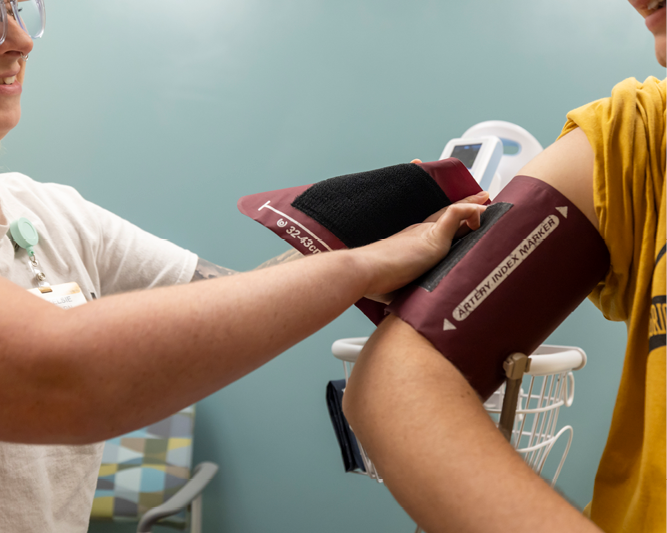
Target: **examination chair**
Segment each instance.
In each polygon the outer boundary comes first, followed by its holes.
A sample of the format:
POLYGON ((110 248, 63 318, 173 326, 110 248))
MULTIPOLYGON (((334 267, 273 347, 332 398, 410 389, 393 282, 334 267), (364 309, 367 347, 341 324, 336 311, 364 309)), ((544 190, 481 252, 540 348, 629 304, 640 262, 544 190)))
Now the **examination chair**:
POLYGON ((123 522, 138 522, 137 533, 150 533, 155 524, 182 530, 189 528, 190 533, 201 533, 202 508, 201 493, 219 469, 216 464, 204 461, 192 469, 192 449, 195 409, 193 405, 155 424, 119 437, 106 441, 91 514, 91 520, 123 522))

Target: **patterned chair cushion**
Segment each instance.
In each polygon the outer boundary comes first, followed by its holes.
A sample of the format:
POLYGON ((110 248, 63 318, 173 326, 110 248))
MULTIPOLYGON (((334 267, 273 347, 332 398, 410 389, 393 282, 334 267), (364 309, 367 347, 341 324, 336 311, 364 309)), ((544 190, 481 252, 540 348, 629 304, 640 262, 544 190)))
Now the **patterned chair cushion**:
MULTIPOLYGON (((179 490, 189 480, 192 463, 192 444, 195 409, 193 405, 160 422, 120 437, 108 440, 105 445, 91 516, 92 519, 123 521, 136 521, 147 511, 163 503, 179 490)), ((183 529, 186 525, 185 512, 159 523, 183 529)))

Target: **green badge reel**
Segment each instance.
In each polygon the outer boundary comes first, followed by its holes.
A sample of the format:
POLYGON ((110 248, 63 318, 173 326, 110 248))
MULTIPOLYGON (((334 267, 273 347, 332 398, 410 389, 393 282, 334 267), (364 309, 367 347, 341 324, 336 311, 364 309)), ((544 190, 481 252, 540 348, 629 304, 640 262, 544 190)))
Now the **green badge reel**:
POLYGON ((37 230, 31 222, 26 217, 22 217, 10 223, 9 232, 9 236, 15 246, 26 250, 29 257, 29 265, 31 270, 35 276, 40 292, 51 292, 50 284, 46 280, 46 275, 41 271, 39 263, 35 255, 34 248, 39 243, 39 236, 37 230))
POLYGON ((34 256, 34 247, 39 243, 39 236, 37 231, 33 224, 25 217, 22 217, 17 220, 10 223, 9 229, 13 242, 20 247, 26 250, 31 257, 34 256))

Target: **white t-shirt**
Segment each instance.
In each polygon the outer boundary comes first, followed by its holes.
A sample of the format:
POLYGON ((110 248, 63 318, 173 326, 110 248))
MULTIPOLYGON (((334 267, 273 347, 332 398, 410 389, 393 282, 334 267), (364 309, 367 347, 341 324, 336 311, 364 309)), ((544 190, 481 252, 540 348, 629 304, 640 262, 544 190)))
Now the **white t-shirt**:
MULTIPOLYGON (((87 300, 125 291, 185 283, 191 281, 198 259, 196 255, 169 242, 151 235, 117 216, 83 199, 73 188, 54 184, 40 184, 19 173, 0 174, 0 207, 8 223, 21 217, 27 217, 39 231, 39 242, 34 251, 51 285, 74 281, 78 283, 87 300)), ((0 442, 0 531, 6 533, 86 533, 104 443, 80 446, 23 445, 0 442)), ((25 289, 36 287, 25 249, 15 253, 7 234, 8 227, 0 218, 0 275, 25 289)))

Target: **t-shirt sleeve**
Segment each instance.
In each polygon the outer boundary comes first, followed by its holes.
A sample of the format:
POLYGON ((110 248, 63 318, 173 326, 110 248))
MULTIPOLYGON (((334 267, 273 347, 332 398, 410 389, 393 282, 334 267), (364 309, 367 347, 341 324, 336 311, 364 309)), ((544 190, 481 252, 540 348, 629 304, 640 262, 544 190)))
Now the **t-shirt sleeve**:
POLYGON ((655 235, 665 169, 665 82, 650 77, 643 84, 633 78, 627 79, 615 86, 610 97, 593 102, 569 112, 561 136, 579 127, 585 132, 595 154, 594 175, 594 200, 601 233, 610 253, 611 265, 607 276, 589 296, 609 320, 627 320, 639 291, 649 283, 652 272, 641 265, 651 265, 654 252, 653 239, 645 239, 645 235, 655 235))
POLYGON ((94 279, 98 279, 102 296, 121 292, 187 283, 191 281, 198 261, 197 255, 170 242, 147 232, 126 220, 97 205, 86 200, 71 187, 53 184, 43 184, 52 194, 70 207, 68 218, 82 240, 93 241, 81 244, 83 256, 89 251, 95 264, 87 263, 87 268, 97 270, 89 273, 94 279))
POLYGON ((101 245, 98 250, 97 261, 99 272, 102 295, 186 283, 191 282, 198 260, 197 255, 169 241, 158 237, 145 231, 116 215, 96 205, 90 208, 96 211, 101 223, 101 245))

